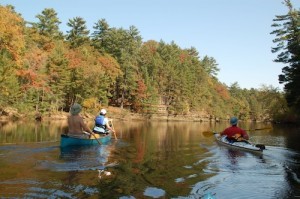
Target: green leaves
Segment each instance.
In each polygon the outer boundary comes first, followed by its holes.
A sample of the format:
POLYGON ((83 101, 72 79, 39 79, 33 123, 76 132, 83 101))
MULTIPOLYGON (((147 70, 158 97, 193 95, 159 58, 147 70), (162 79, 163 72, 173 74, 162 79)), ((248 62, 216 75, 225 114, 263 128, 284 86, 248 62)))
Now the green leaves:
MULTIPOLYGON (((234 114, 243 119, 264 119, 264 116, 275 115, 270 110, 285 110, 275 105, 285 103, 281 93, 266 91, 272 97, 266 97, 265 91, 241 89, 237 83, 229 87, 218 81, 217 76, 219 71, 217 60, 208 56, 200 57, 198 51, 193 47, 184 50, 173 41, 169 43, 151 40, 143 41, 139 31, 135 26, 131 26, 127 29, 111 27, 105 19, 98 20, 94 25, 94 31, 90 36, 84 19, 80 17, 75 17, 69 20, 67 24, 70 28, 64 36, 59 29, 60 21, 55 10, 47 8, 36 16, 39 21, 26 27, 23 19, 10 8, 0 6, 0 92, 1 96, 0 104, 15 104, 19 101, 23 101, 22 107, 28 106, 30 110, 34 108, 38 111, 61 110, 67 110, 73 102, 85 103, 89 108, 106 105, 125 107, 134 111, 144 113, 156 113, 161 106, 165 114, 193 114, 213 118, 219 117, 224 118, 234 114)), ((294 11, 289 15, 278 16, 272 27, 279 28, 272 33, 278 37, 273 40, 278 45, 271 50, 279 53, 276 61, 291 64, 283 69, 283 73, 280 77, 280 81, 286 83, 286 88, 290 101, 298 100, 294 83, 298 76, 299 47, 296 41, 299 35, 296 23, 300 23, 294 11)))

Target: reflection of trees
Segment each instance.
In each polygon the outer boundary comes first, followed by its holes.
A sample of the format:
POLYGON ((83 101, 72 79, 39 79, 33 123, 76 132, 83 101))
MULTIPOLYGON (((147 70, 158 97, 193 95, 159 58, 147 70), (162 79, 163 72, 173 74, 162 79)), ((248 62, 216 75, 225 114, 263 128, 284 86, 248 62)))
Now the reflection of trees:
MULTIPOLYGON (((113 175, 111 177, 99 182, 99 187, 101 191, 101 197, 112 197, 117 198, 118 196, 131 195, 137 198, 143 198, 141 191, 150 186, 160 187, 166 191, 167 199, 173 195, 187 195, 190 190, 189 184, 198 182, 201 179, 206 179, 206 175, 197 176, 186 180, 190 183, 176 183, 175 179, 182 177, 186 177, 197 174, 206 166, 206 162, 194 164, 198 162, 197 156, 206 150, 199 147, 199 143, 200 139, 198 131, 202 129, 202 126, 199 130, 199 123, 173 122, 126 122, 126 125, 122 124, 117 124, 116 129, 120 129, 120 126, 124 126, 122 134, 123 136, 122 141, 128 143, 129 146, 120 147, 116 153, 111 157, 119 160, 118 166, 111 168, 113 175), (190 169, 181 169, 189 165, 190 169), (116 194, 113 197, 111 194, 112 192, 116 194), (175 189, 173 187, 181 187, 175 189)), ((207 128, 205 124, 203 128, 207 128)))
POLYGON ((42 122, 30 121, 19 121, 15 122, 9 122, 1 123, 0 127, 0 131, 2 132, 0 135, 0 143, 25 143, 46 142, 50 142, 59 141, 60 137, 60 134, 65 131, 63 130, 67 127, 66 121, 57 121, 53 122, 49 121, 42 122))
MULTIPOLYGON (((200 132, 216 130, 218 132, 229 126, 228 122, 211 123, 187 122, 124 122, 115 124, 118 134, 122 129, 122 136, 121 143, 127 143, 119 148, 112 154, 112 159, 117 159, 119 164, 115 167, 111 168, 113 176, 99 182, 99 190, 101 190, 101 197, 111 197, 116 198, 126 195, 130 195, 136 198, 144 198, 142 191, 147 187, 158 187, 166 191, 165 198, 171 198, 175 196, 180 196, 189 195, 191 190, 191 186, 212 177, 215 173, 203 172, 210 160, 205 158, 210 158, 209 150, 201 145, 209 142, 209 146, 213 145, 214 139, 213 135, 205 136, 200 132), (179 182, 175 181, 180 178, 185 180, 179 182)), ((244 156, 239 152, 227 154, 230 156, 228 161, 232 161, 231 166, 238 159, 244 156)), ((260 136, 266 132, 257 132, 260 136)))
POLYGON ((272 130, 272 135, 276 135, 277 137, 281 136, 285 138, 285 142, 286 146, 284 147, 298 151, 300 151, 299 139, 300 139, 299 127, 295 126, 290 126, 284 125, 282 126, 278 126, 272 130))

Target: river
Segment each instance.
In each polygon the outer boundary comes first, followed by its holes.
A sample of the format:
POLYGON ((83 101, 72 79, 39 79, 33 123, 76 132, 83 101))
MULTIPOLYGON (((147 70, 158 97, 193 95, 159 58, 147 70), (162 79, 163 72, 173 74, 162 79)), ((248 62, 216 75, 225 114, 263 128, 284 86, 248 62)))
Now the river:
POLYGON ((257 123, 240 123, 239 126, 248 130, 252 142, 266 145, 266 150, 261 154, 255 154, 248 152, 237 151, 218 145, 215 141, 211 131, 220 131, 227 127, 228 123, 188 122, 134 122, 114 121, 114 126, 117 132, 118 140, 113 140, 106 145, 98 145, 86 147, 72 147, 64 149, 59 148, 60 134, 66 130, 66 123, 62 121, 37 123, 31 122, 0 123, 0 198, 119 198, 124 199, 157 198, 183 198, 246 199, 274 199, 300 198, 300 131, 298 127, 257 123))

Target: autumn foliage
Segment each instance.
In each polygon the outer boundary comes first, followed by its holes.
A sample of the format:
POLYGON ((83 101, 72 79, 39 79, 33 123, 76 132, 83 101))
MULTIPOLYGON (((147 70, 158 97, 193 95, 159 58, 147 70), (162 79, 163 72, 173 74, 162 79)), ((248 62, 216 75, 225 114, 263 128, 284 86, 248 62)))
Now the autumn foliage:
MULTIPOLYGON (((142 41, 142 37, 136 27, 132 26, 128 29, 112 27, 103 19, 99 20, 94 27, 94 32, 88 30, 84 19, 80 17, 71 18, 67 24, 70 29, 64 35, 59 29, 60 22, 54 9, 47 8, 37 15, 38 22, 27 22, 18 14, 14 10, 12 6, 0 6, 0 106, 12 106, 23 110, 45 113, 51 111, 68 111, 70 106, 75 102, 81 103, 85 109, 98 111, 99 107, 110 105, 125 108, 135 112, 153 114, 159 111, 156 107, 161 106, 166 107, 167 114, 186 114, 204 112, 213 117, 225 118, 233 114, 242 118, 262 118, 271 107, 263 109, 268 104, 259 97, 263 94, 258 90, 245 91, 237 86, 229 87, 217 80, 218 65, 215 59, 207 56, 201 57, 195 48, 182 49, 174 41, 169 44, 162 41, 142 41)), ((274 92, 278 100, 282 100, 282 94, 274 92)))

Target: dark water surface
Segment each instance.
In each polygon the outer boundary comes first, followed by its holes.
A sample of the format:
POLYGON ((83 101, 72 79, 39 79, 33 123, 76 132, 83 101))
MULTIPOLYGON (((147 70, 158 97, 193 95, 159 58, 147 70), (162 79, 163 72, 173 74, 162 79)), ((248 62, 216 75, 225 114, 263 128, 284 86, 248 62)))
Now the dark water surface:
POLYGON ((0 198, 119 198, 123 199, 156 198, 208 198, 208 194, 217 199, 274 199, 300 198, 300 129, 296 127, 284 126, 274 126, 270 124, 256 123, 241 123, 240 126, 246 129, 261 129, 249 132, 252 142, 266 145, 267 149, 262 155, 247 152, 237 151, 217 145, 210 131, 220 131, 227 127, 227 123, 171 122, 113 122, 119 138, 106 145, 85 147, 72 147, 63 149, 59 147, 60 134, 66 129, 66 122, 61 122, 25 123, 1 123, 0 128, 0 198))

